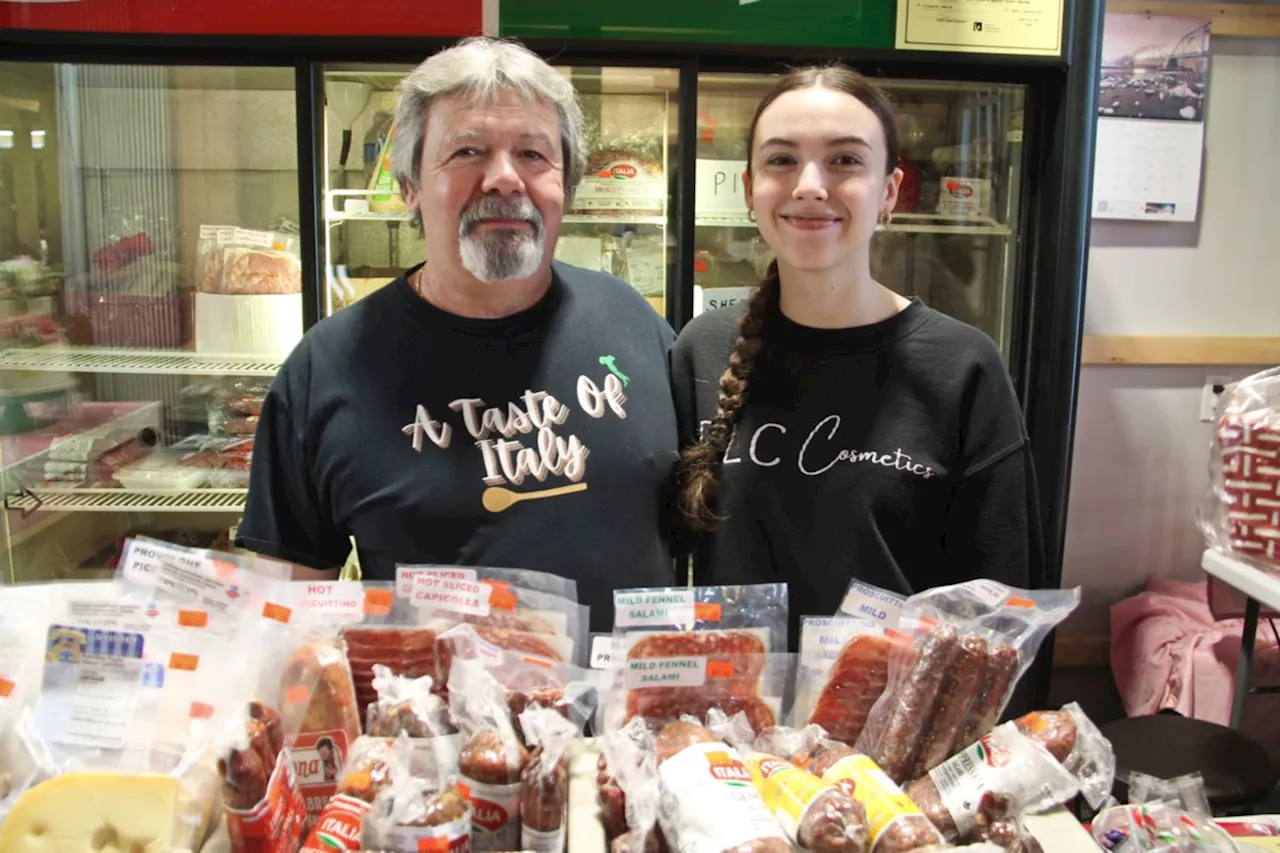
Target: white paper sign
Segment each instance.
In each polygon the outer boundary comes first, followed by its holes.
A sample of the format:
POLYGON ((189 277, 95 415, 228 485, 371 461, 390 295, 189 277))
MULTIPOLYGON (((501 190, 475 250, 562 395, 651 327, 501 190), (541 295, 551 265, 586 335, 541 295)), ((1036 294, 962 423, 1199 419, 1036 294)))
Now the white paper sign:
POLYGON ((364 586, 358 581, 340 581, 336 582, 306 582, 299 605, 302 610, 327 620, 346 621, 359 621, 364 616, 364 586))
POLYGON ((745 302, 750 299, 756 288, 752 286, 742 287, 727 287, 705 288, 695 285, 694 317, 706 311, 719 309, 745 302))
POLYGON ((673 589, 641 592, 615 592, 615 626, 622 628, 639 627, 662 627, 694 623, 696 610, 693 589, 673 589))
POLYGON ((746 167, 745 160, 726 160, 698 159, 696 169, 696 200, 695 209, 699 217, 747 218, 747 206, 742 176, 746 167))
POLYGON ((493 588, 486 584, 434 572, 414 575, 410 603, 416 607, 479 616, 488 616, 490 612, 490 598, 493 588))
POLYGON ((906 606, 906 600, 901 596, 867 585, 856 582, 852 582, 840 609, 842 613, 858 618, 869 620, 880 626, 892 628, 897 627, 906 606))
POLYGON ((667 658, 642 658, 628 661, 624 680, 626 689, 634 689, 650 687, 696 687, 704 685, 706 680, 707 659, 703 657, 671 657, 667 658))
POLYGON ((592 637, 591 642, 590 658, 589 667, 595 669, 613 669, 612 656, 612 637, 608 635, 598 635, 592 637))
POLYGON ((234 583, 220 579, 213 561, 204 555, 162 543, 132 540, 122 558, 121 572, 125 580, 146 587, 151 587, 177 601, 222 614, 247 606, 249 599, 248 591, 234 583))
POLYGON ((414 578, 421 576, 431 576, 475 582, 478 576, 474 569, 444 566, 398 566, 396 572, 396 595, 402 598, 409 598, 413 590, 414 578))
POLYGON ((835 617, 806 619, 802 621, 800 647, 801 651, 801 666, 810 669, 828 669, 838 658, 841 650, 848 640, 859 634, 880 630, 879 626, 871 620, 835 617))

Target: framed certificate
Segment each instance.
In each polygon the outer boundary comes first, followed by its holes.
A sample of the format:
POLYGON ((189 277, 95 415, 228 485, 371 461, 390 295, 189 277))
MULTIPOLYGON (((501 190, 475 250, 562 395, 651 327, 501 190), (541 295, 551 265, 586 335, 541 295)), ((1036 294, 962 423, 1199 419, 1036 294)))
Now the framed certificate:
POLYGON ((901 49, 1058 57, 1062 53, 1064 0, 898 0, 895 47, 901 49))

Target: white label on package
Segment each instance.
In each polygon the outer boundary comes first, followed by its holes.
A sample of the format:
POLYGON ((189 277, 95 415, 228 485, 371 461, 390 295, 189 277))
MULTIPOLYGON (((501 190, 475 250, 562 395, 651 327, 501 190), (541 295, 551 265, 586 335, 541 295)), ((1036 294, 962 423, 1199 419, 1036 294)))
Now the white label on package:
POLYGON ((707 662, 706 657, 678 657, 656 658, 640 658, 628 661, 625 676, 625 688, 630 689, 653 687, 698 687, 704 685, 706 680, 707 662))
POLYGON ((505 784, 485 784, 461 777, 458 785, 472 806, 472 850, 476 853, 517 850, 520 838, 519 802, 521 783, 505 784))
POLYGON ((410 602, 416 607, 479 616, 489 616, 492 586, 470 580, 465 580, 433 573, 414 576, 410 602))
POLYGON ((878 630, 879 626, 870 619, 836 618, 806 618, 802 623, 800 646, 801 650, 801 666, 805 668, 827 670, 838 658, 842 648, 853 636, 878 630))
POLYGON ((247 606, 249 595, 238 584, 221 580, 212 560, 202 555, 161 543, 135 541, 130 542, 123 559, 122 574, 127 581, 143 586, 151 586, 180 602, 196 605, 203 609, 225 614, 247 606))
POLYGON ((1003 604, 1010 597, 1010 589, 997 582, 983 579, 979 579, 963 585, 966 590, 983 603, 995 608, 1003 604))
POLYGON ((608 635, 598 635, 591 638, 590 660, 589 667, 595 669, 612 669, 612 637, 608 635))
POLYGON ((904 611, 910 609, 904 598, 896 594, 854 581, 850 585, 840 609, 843 613, 859 618, 870 620, 883 627, 896 628, 904 611))
POLYGON ((788 843, 778 822, 769 811, 752 783, 750 774, 737 751, 723 743, 694 743, 659 766, 660 813, 672 816, 671 825, 679 828, 676 837, 669 837, 672 847, 684 853, 716 853, 746 845, 755 840, 778 839, 782 850, 788 843))
POLYGON ((90 628, 107 629, 136 632, 145 632, 151 625, 151 618, 159 614, 147 605, 110 602, 70 600, 67 603, 67 613, 71 621, 78 625, 90 628))
POLYGON ((693 589, 673 589, 638 592, 615 592, 615 626, 623 628, 630 627, 662 627, 692 624, 695 620, 696 607, 693 589))
POLYGON ((300 604, 302 610, 327 620, 340 621, 360 621, 363 617, 364 602, 365 598, 362 584, 358 581, 306 583, 300 604))
POLYGON ((441 566, 398 566, 396 572, 396 595, 402 598, 410 598, 413 592, 414 579, 419 576, 433 576, 474 582, 478 579, 475 569, 441 566))

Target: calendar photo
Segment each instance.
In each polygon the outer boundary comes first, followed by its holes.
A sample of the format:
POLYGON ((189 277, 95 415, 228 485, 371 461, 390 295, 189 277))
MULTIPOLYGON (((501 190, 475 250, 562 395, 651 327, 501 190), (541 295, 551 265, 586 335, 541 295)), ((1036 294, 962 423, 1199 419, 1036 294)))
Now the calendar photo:
POLYGON ((1105 20, 1099 90, 1093 202, 1093 218, 1159 221, 1195 221, 1198 209, 1209 81, 1210 49, 1210 22, 1181 16, 1151 16, 1140 14, 1107 14, 1105 20))

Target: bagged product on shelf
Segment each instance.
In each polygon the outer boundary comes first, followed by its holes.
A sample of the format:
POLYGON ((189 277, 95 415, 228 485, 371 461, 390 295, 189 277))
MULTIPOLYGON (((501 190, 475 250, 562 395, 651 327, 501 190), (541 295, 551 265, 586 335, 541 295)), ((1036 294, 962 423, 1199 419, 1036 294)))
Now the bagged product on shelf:
POLYGON ((457 789, 454 780, 422 772, 415 768, 414 749, 408 742, 408 735, 401 735, 387 755, 388 783, 374 796, 372 812, 363 821, 362 848, 383 853, 419 853, 424 850, 459 853, 471 850, 472 806, 457 789))
POLYGON ((529 760, 521 773, 520 802, 521 829, 520 850, 538 853, 563 853, 566 847, 566 831, 569 788, 569 767, 568 750, 581 730, 554 709, 535 705, 524 710, 519 716, 520 728, 531 750, 529 760))
POLYGON ((1207 492, 1198 510, 1198 523, 1209 547, 1273 571, 1280 571, 1280 366, 1255 374, 1227 387, 1222 396, 1220 416, 1210 454, 1210 480, 1207 492))
POLYGON ((1093 818, 1090 828, 1094 841, 1104 850, 1119 853, 1137 853, 1141 851, 1193 851, 1197 853, 1226 853, 1237 849, 1228 834, 1214 824, 1201 776, 1197 773, 1165 781, 1139 773, 1130 773, 1130 804, 1109 806, 1093 818))
POLYGON ((418 775, 452 781, 456 779, 461 736, 451 719, 447 705, 440 696, 432 692, 433 684, 431 677, 409 678, 395 675, 386 667, 375 664, 373 685, 379 699, 367 709, 366 734, 375 737, 394 738, 403 734, 409 737, 413 755, 412 769, 418 775))
POLYGON ((270 385, 270 379, 243 378, 224 383, 208 400, 208 424, 210 433, 216 437, 254 437, 265 397, 270 385))
POLYGON ((664 835, 672 849, 710 853, 739 849, 747 845, 757 853, 789 853, 791 844, 751 781, 751 774, 737 751, 717 738, 711 731, 691 720, 678 720, 665 725, 658 735, 655 746, 659 784, 658 818, 664 835))
POLYGON ((178 467, 196 468, 206 471, 206 485, 212 489, 248 488, 254 437, 233 437, 219 438, 211 436, 191 436, 166 450, 176 456, 178 467))
POLYGON ((611 654, 621 662, 615 673, 623 708, 605 715, 606 730, 639 715, 657 726, 687 715, 704 720, 709 708, 718 708, 728 714, 744 711, 757 730, 776 723, 795 657, 778 652, 786 649, 787 599, 785 584, 748 586, 624 590, 615 591, 615 625, 611 654))
POLYGON ((890 650, 887 686, 873 707, 855 745, 877 761, 888 776, 898 783, 921 776, 946 758, 976 741, 993 728, 1018 680, 1029 666, 1045 636, 1076 607, 1080 590, 1015 590, 987 579, 927 590, 906 600, 906 609, 890 622, 914 641, 890 650))
POLYGON ((204 293, 236 295, 290 294, 301 292, 301 268, 299 247, 296 235, 267 231, 257 231, 231 226, 201 225, 197 247, 197 271, 198 289, 204 293))
POLYGON ((521 837, 520 807, 521 777, 530 757, 517 735, 511 720, 506 690, 480 662, 475 660, 459 660, 450 672, 449 696, 451 715, 465 737, 459 756, 459 789, 472 805, 472 846, 478 852, 516 850, 521 837))
POLYGON ((1021 732, 1045 748, 1077 780, 1082 797, 1095 809, 1100 808, 1112 791, 1116 769, 1116 757, 1111 744, 1076 702, 1071 702, 1056 711, 1033 711, 1013 721, 1021 732))
POLYGON ((1080 791, 1079 783, 1044 747, 1021 732, 1016 724, 1009 722, 998 727, 961 752, 950 758, 907 786, 906 793, 949 841, 969 841, 984 820, 981 805, 986 795, 994 795, 986 819, 1037 813, 1068 801, 1080 791))
POLYGON ((750 724, 742 713, 729 717, 715 710, 709 712, 707 728, 737 749, 750 773, 752 783, 793 844, 812 853, 862 853, 869 849, 869 831, 866 810, 849 792, 818 777, 781 756, 765 751, 750 724))

